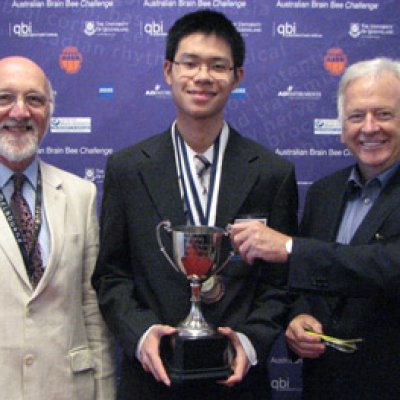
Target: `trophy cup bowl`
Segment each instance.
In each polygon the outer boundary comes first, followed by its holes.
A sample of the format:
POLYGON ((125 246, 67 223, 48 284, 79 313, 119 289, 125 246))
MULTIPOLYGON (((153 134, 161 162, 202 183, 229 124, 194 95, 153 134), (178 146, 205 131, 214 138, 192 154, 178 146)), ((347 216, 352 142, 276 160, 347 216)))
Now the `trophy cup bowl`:
POLYGON ((218 333, 205 319, 201 310, 201 288, 204 281, 217 274, 225 267, 232 255, 229 255, 223 263, 219 265, 220 250, 222 238, 228 234, 226 230, 217 227, 203 226, 181 226, 171 227, 170 221, 162 221, 157 226, 156 230, 158 242, 160 249, 174 270, 185 275, 190 282, 191 290, 191 307, 188 316, 177 326, 178 334, 163 337, 161 344, 161 355, 171 381, 177 383, 191 380, 208 379, 218 380, 227 378, 231 373, 229 354, 230 343, 228 338, 218 333), (166 250, 161 238, 161 228, 172 235, 172 244, 173 260, 166 250))

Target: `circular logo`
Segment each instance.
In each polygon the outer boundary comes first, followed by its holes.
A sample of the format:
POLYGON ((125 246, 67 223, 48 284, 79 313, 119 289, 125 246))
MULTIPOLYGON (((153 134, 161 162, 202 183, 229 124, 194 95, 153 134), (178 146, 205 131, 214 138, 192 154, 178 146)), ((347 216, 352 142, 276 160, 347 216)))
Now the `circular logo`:
POLYGON ((93 21, 86 21, 85 24, 84 33, 89 36, 93 36, 96 32, 95 22, 93 21))
POLYGON ((82 64, 83 59, 82 54, 78 51, 77 47, 69 46, 64 48, 59 58, 59 65, 66 73, 71 74, 77 73, 80 69, 82 64))
POLYGON ((329 48, 324 58, 324 65, 325 69, 333 75, 337 76, 343 73, 348 63, 347 55, 343 51, 342 49, 338 48, 329 48))

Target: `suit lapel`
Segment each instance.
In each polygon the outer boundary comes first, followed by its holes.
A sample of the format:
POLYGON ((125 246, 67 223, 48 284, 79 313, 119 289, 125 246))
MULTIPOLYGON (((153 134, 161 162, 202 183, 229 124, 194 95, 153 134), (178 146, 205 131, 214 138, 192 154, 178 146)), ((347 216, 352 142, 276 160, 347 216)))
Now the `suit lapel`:
MULTIPOLYGON (((43 184, 43 205, 49 229, 50 241, 51 239, 49 259, 43 276, 33 294, 34 297, 43 290, 53 273, 59 259, 64 241, 64 222, 66 202, 64 194, 59 190, 61 186, 61 181, 58 176, 54 174, 52 169, 46 163, 40 162, 43 184)), ((32 290, 32 287, 27 274, 25 265, 15 238, 2 212, 0 214, 0 228, 2 232, 2 239, 0 242, 0 246, 23 283, 32 290)))
POLYGON ((259 158, 258 154, 248 148, 245 141, 237 132, 230 128, 230 134, 224 156, 218 202, 216 225, 221 227, 225 227, 229 223, 233 222, 252 187, 259 176, 259 158))
POLYGON ((170 219, 172 226, 186 224, 186 218, 184 213, 183 204, 180 193, 176 168, 174 152, 170 131, 168 130, 158 138, 156 143, 152 142, 151 146, 147 143, 143 146, 142 151, 146 161, 142 165, 140 172, 144 183, 160 216, 161 219, 170 219))
POLYGON ((8 259, 10 264, 14 269, 19 276, 21 280, 27 287, 31 288, 31 286, 26 269, 19 247, 17 243, 14 235, 5 217, 3 212, 0 211, 0 227, 2 234, 2 238, 0 242, 0 247, 8 259))
MULTIPOLYGON (((365 244, 371 242, 376 234, 379 234, 379 228, 391 214, 393 210, 398 208, 400 204, 400 172, 397 172, 384 189, 376 201, 374 205, 362 222, 355 233, 351 241, 351 245, 365 244)), ((337 297, 335 298, 325 298, 333 313, 334 312, 340 312, 341 308, 345 306, 348 300, 346 297, 337 297)), ((340 206, 337 222, 336 227, 340 223, 342 211, 341 210, 342 206, 340 206)), ((337 229, 335 229, 332 235, 331 239, 336 240, 336 233, 337 229)), ((346 180, 342 183, 342 187, 346 187, 345 183, 349 174, 347 172, 346 176, 346 180)), ((344 199, 345 190, 341 197, 343 201, 344 199)))
POLYGON ((398 170, 386 186, 357 230, 352 240, 351 244, 361 244, 370 242, 374 237, 375 235, 379 235, 379 228, 395 209, 398 209, 400 205, 400 170, 398 170))
MULTIPOLYGON (((158 138, 157 142, 146 143, 141 150, 146 159, 140 170, 144 182, 161 218, 168 218, 173 226, 187 223, 183 208, 183 204, 180 194, 176 169, 174 150, 169 130, 158 138)), ((258 155, 245 146, 245 142, 238 133, 230 128, 230 134, 224 157, 219 194, 216 225, 223 227, 235 217, 259 175, 258 161, 258 155)))
POLYGON ((346 188, 346 184, 351 168, 347 168, 347 169, 338 174, 333 182, 330 182, 328 186, 324 188, 325 196, 323 203, 323 207, 325 211, 319 222, 322 231, 318 237, 323 240, 332 241, 336 241, 337 232, 342 218, 344 203, 345 205, 346 188))
POLYGON ((45 163, 40 163, 43 181, 43 201, 46 219, 49 228, 50 244, 50 252, 47 264, 43 276, 38 285, 34 293, 36 295, 40 293, 47 284, 59 264, 63 248, 64 242, 66 202, 65 196, 62 190, 62 181, 58 175, 54 173, 55 170, 45 163))
MULTIPOLYGON (((352 167, 349 167, 337 173, 332 180, 328 181, 326 186, 319 188, 323 191, 323 195, 318 195, 317 197, 320 204, 317 204, 318 208, 320 211, 317 215, 318 220, 314 222, 312 229, 314 234, 318 239, 326 241, 336 241, 337 232, 342 218, 344 204, 347 187, 346 183, 352 167)), ((331 297, 328 296, 321 298, 332 315, 340 304, 343 304, 344 300, 340 297, 331 297)), ((306 236, 308 235, 306 231, 306 236)))

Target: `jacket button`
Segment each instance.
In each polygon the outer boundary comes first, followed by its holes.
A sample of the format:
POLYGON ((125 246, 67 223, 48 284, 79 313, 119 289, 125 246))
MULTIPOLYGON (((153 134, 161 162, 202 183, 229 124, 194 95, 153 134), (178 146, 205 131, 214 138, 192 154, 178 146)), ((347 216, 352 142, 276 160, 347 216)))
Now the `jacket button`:
POLYGON ((34 359, 33 355, 29 354, 24 357, 24 359, 25 365, 29 366, 33 364, 34 360, 34 359))

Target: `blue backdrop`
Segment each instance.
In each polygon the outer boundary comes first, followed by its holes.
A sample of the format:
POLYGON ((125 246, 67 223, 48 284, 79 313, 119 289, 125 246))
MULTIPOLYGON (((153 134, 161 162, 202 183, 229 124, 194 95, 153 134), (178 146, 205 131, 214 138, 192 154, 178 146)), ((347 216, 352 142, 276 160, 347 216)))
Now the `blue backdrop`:
MULTIPOLYGON (((336 119, 336 90, 338 81, 346 65, 364 59, 379 56, 399 57, 399 35, 400 3, 395 0, 334 1, 309 0, 44 0, 1 0, 0 5, 0 57, 17 54, 30 57, 41 65, 51 79, 56 95, 56 108, 50 131, 43 142, 39 153, 45 160, 95 182, 101 199, 106 156, 117 150, 163 130, 173 121, 175 113, 169 88, 163 80, 162 69, 166 31, 179 15, 201 8, 212 8, 222 12, 232 19, 245 38, 247 46, 244 81, 231 97, 227 107, 226 119, 244 135, 254 139, 295 163, 301 198, 300 214, 305 191, 314 180, 352 162, 352 157, 339 141, 340 127, 336 119)), ((275 399, 299 399, 301 390, 300 363, 292 363, 287 357, 283 341, 278 340, 270 360, 271 382, 275 399)))

